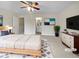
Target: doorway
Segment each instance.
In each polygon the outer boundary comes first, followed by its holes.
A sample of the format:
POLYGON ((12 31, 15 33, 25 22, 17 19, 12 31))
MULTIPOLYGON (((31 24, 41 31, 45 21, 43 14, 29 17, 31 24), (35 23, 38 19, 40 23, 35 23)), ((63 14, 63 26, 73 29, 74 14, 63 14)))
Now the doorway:
POLYGON ((42 18, 40 17, 36 17, 36 34, 41 35, 42 29, 42 18))
POLYGON ((19 34, 24 34, 24 18, 22 17, 23 18, 19 18, 19 34))

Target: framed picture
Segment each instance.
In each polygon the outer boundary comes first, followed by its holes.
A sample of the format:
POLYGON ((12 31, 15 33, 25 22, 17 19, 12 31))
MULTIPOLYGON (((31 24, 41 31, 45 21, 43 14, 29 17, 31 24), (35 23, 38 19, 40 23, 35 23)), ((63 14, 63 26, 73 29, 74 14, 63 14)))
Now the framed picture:
POLYGON ((50 25, 54 25, 56 21, 55 18, 49 18, 50 25))
POLYGON ((0 26, 3 26, 3 17, 4 16, 0 15, 0 26))

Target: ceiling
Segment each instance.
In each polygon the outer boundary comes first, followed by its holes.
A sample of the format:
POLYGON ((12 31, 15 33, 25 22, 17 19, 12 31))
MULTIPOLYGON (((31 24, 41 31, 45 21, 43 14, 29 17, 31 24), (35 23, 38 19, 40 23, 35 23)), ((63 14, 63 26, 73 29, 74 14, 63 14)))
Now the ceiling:
MULTIPOLYGON (((61 12, 68 7, 74 3, 75 3, 77 2, 67 1, 38 1, 38 2, 40 6, 39 5, 40 9, 39 11, 35 11, 35 13, 56 13, 56 14, 61 12)), ((24 13, 25 15, 28 11, 26 9, 22 9, 20 8, 21 2, 17 1, 12 1, 14 2, 10 1, 4 1, 6 2, 0 1, 0 9, 3 8, 1 9, 5 9, 9 11, 16 12, 23 15, 24 13)))
POLYGON ((41 8, 40 12, 45 13, 57 13, 61 12, 68 7, 74 3, 74 2, 69 1, 71 2, 67 1, 48 1, 44 2, 39 2, 40 4, 40 8, 41 8))

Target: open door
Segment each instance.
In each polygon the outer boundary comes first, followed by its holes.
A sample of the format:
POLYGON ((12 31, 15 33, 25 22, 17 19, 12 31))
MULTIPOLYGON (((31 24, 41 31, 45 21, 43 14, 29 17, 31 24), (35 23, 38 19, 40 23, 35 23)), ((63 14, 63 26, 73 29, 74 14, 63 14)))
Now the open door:
POLYGON ((41 17, 37 17, 36 20, 36 34, 39 34, 40 35, 42 31, 42 18, 41 17))

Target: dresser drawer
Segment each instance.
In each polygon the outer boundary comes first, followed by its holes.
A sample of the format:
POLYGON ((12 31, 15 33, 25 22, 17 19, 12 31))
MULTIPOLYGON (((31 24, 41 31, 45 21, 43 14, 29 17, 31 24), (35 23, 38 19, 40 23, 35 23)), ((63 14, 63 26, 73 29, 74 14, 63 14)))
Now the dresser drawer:
POLYGON ((68 46, 72 48, 74 47, 74 37, 73 36, 62 33, 62 41, 68 46))

